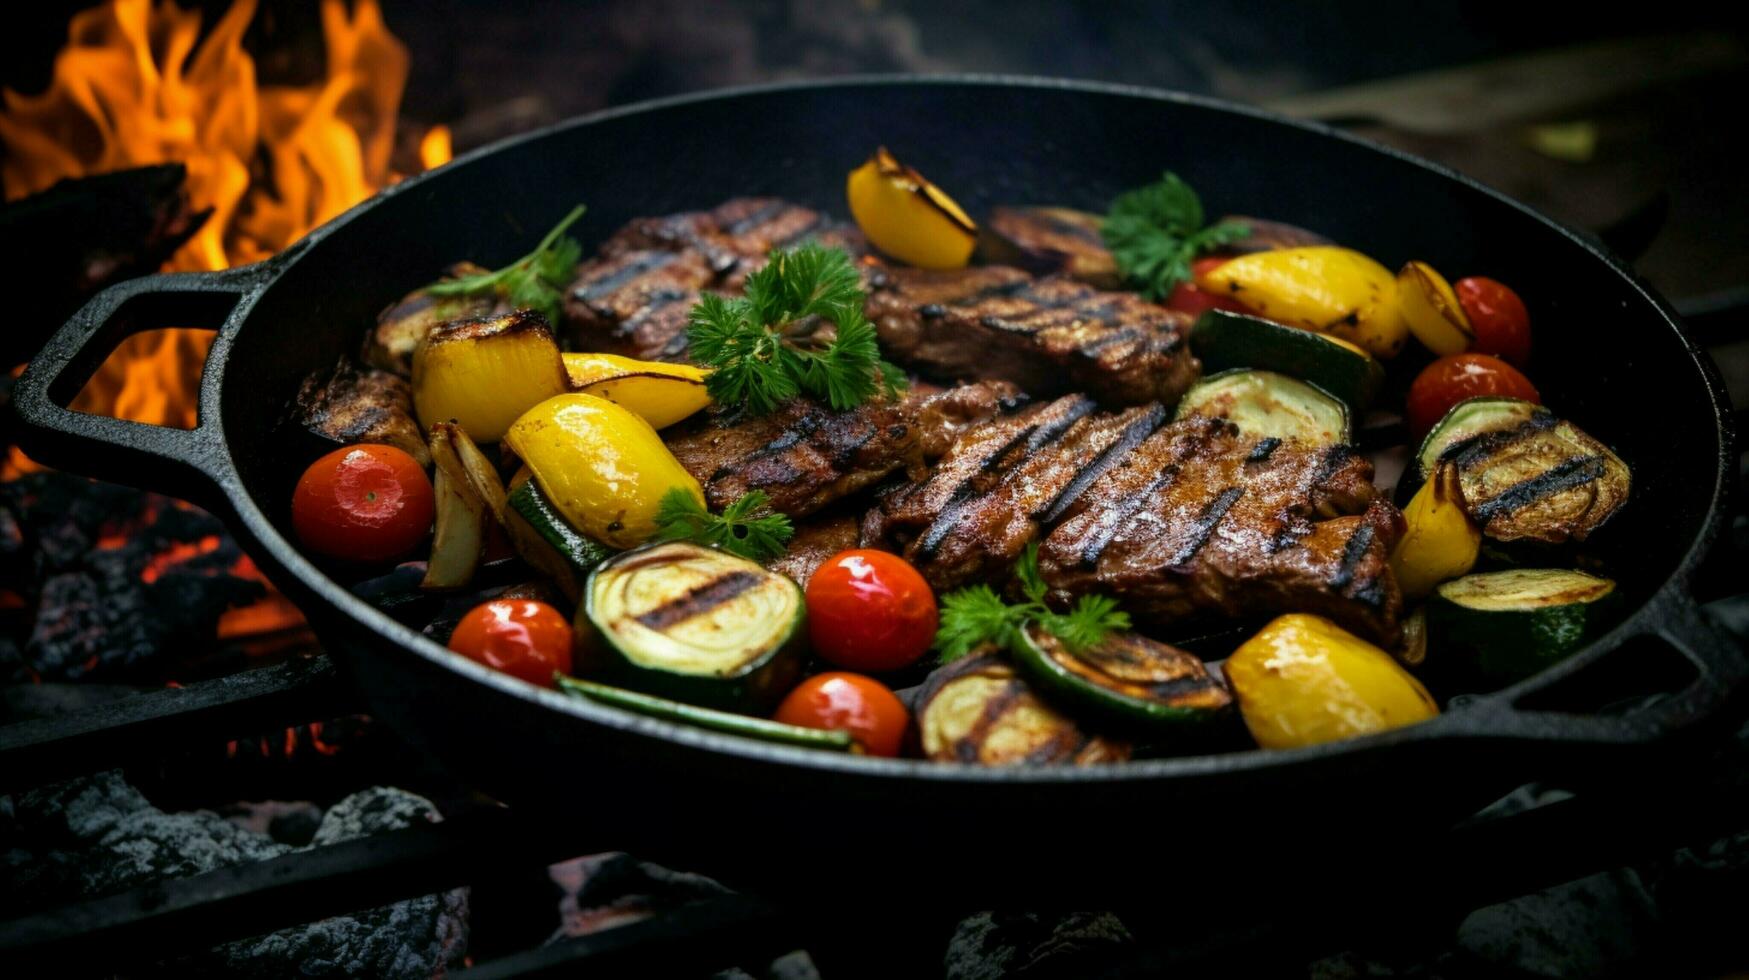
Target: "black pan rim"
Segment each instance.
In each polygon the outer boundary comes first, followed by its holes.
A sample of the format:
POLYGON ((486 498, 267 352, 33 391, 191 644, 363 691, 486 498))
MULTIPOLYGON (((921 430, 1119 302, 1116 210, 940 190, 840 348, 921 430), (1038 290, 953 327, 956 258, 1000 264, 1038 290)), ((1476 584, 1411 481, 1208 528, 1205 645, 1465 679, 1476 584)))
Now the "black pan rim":
MULTIPOLYGON (((844 778, 908 779, 1014 785, 1147 780, 1239 773, 1283 773, 1310 761, 1358 760, 1402 746, 1451 739, 1487 741, 1494 733, 1469 727, 1470 711, 1449 711, 1427 722, 1348 740, 1289 750, 1253 750, 1141 760, 1096 767, 992 768, 909 759, 879 759, 813 751, 730 736, 658 720, 535 687, 472 662, 371 607, 310 562, 277 530, 231 465, 220 482, 231 509, 249 533, 303 589, 375 636, 425 660, 529 704, 626 733, 754 762, 802 766, 844 778)), ((257 266, 258 290, 240 304, 214 342, 208 363, 223 364, 257 297, 307 251, 383 200, 417 190, 433 174, 560 132, 673 107, 715 103, 801 90, 895 87, 985 87, 1053 90, 1184 105, 1245 116, 1343 141, 1455 182, 1548 228, 1626 280, 1676 336, 1704 379, 1720 441, 1707 514, 1688 549, 1667 581, 1617 628, 1559 664, 1487 698, 1509 703, 1526 693, 1590 666, 1626 637, 1649 632, 1645 621, 1684 598, 1691 574, 1718 536, 1734 458, 1735 434, 1722 380, 1710 357, 1687 335, 1675 310, 1626 265, 1594 241, 1513 198, 1439 164, 1326 126, 1211 97, 1124 84, 1000 74, 928 74, 920 75, 864 75, 748 85, 652 100, 580 116, 472 150, 438 169, 397 183, 312 231, 298 243, 257 266)), ((223 370, 203 377, 201 412, 222 420, 220 393, 223 370)))

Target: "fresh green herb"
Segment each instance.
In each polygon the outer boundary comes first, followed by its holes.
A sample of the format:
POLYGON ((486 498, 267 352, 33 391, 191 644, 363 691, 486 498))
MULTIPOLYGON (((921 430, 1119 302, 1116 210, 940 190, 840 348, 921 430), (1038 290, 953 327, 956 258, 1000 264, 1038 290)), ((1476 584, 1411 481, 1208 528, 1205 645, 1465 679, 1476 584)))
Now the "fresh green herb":
POLYGON ((672 488, 661 498, 655 521, 658 527, 656 538, 663 540, 688 540, 755 561, 765 561, 782 555, 794 531, 789 518, 783 514, 767 512, 769 501, 765 493, 757 490, 749 492, 727 506, 720 515, 712 514, 682 488, 672 488))
POLYGON ((1102 237, 1121 271, 1151 300, 1164 299, 1176 284, 1192 279, 1191 263, 1198 255, 1243 238, 1251 232, 1247 223, 1226 220, 1204 228, 1204 212, 1198 195, 1174 173, 1167 171, 1159 182, 1126 192, 1115 199, 1101 227, 1102 237))
POLYGON ((578 205, 540 241, 534 250, 514 262, 497 270, 438 281, 426 287, 426 293, 437 296, 460 296, 495 295, 514 308, 528 308, 541 312, 551 324, 556 324, 560 316, 563 291, 573 277, 582 252, 581 244, 564 234, 585 212, 584 205, 578 205))
POLYGON ((744 297, 729 298, 707 293, 691 310, 688 337, 692 357, 711 370, 706 387, 715 402, 756 415, 768 413, 783 401, 800 393, 824 400, 837 410, 851 409, 882 391, 892 396, 904 387, 903 374, 881 359, 875 332, 863 313, 865 297, 857 270, 845 251, 808 243, 795 249, 774 251, 765 266, 747 278, 744 297), (823 346, 812 345, 806 337, 821 320, 834 326, 832 339, 823 346))
POLYGON ((1007 603, 987 585, 978 585, 952 592, 942 598, 939 627, 934 645, 943 663, 952 661, 987 643, 1005 648, 1017 641, 1021 629, 1032 622, 1057 637, 1073 655, 1098 645, 1110 632, 1130 629, 1130 619, 1109 596, 1082 596, 1068 613, 1056 613, 1043 603, 1048 590, 1038 567, 1037 542, 1029 544, 1013 571, 1027 600, 1020 603, 1007 603))

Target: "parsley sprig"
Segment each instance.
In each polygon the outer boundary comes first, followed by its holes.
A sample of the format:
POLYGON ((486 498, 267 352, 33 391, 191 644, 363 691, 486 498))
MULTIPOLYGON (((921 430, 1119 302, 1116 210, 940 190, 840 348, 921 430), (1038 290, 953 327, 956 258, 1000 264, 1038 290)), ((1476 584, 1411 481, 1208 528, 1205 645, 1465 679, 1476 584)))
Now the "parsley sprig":
POLYGON ((426 287, 426 293, 437 296, 472 296, 493 294, 517 309, 528 308, 541 312, 550 323, 557 323, 560 314, 563 291, 573 277, 582 253, 581 244, 564 234, 586 211, 581 203, 549 232, 531 252, 508 265, 496 270, 439 281, 426 287))
POLYGON ((766 561, 781 556, 794 532, 789 518, 781 513, 768 512, 769 499, 763 491, 751 491, 730 504, 719 514, 713 514, 682 488, 672 488, 661 498, 655 521, 658 527, 656 538, 663 540, 686 540, 708 546, 758 562, 766 561))
POLYGON ((1247 223, 1226 220, 1204 228, 1205 215, 1198 195, 1174 173, 1167 171, 1159 182, 1125 192, 1114 200, 1102 225, 1102 237, 1122 273, 1150 299, 1162 300, 1177 284, 1192 279, 1191 263, 1198 255, 1240 239, 1251 233, 1247 223))
POLYGON ((795 249, 774 251, 765 266, 747 278, 744 296, 735 299, 706 293, 691 311, 688 332, 691 357, 712 370, 705 384, 716 403, 756 415, 768 413, 783 401, 802 393, 825 401, 838 411, 855 407, 881 391, 896 393, 903 385, 903 374, 881 359, 874 329, 863 313, 865 297, 857 270, 845 251, 807 243, 795 249), (811 341, 820 320, 833 325, 832 339, 821 346, 811 341))
POLYGON ((960 658, 987 642, 1005 648, 1018 641, 1021 630, 1031 622, 1051 633, 1074 655, 1101 643, 1110 632, 1130 629, 1130 619, 1109 596, 1081 595, 1070 612, 1057 613, 1043 603, 1048 589, 1038 569, 1037 542, 1028 545, 1014 571, 1026 601, 1010 604, 987 585, 980 584, 952 592, 941 599, 940 622, 934 645, 944 663, 960 658))

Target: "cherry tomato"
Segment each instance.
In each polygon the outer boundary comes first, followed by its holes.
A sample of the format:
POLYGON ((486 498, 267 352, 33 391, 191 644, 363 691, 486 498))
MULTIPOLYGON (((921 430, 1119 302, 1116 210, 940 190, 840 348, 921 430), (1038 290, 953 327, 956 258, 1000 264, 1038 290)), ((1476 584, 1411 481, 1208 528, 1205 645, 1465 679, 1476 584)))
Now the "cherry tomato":
POLYGON ((892 757, 899 753, 909 718, 906 707, 889 688, 872 678, 848 672, 830 672, 810 677, 792 690, 780 705, 774 717, 778 722, 817 729, 849 731, 867 754, 892 757))
POLYGON ((813 649, 822 658, 838 666, 866 671, 883 671, 901 668, 918 660, 930 648, 937 626, 937 608, 931 588, 918 572, 900 556, 872 549, 853 549, 839 553, 822 564, 811 577, 806 590, 808 623, 813 649))
MULTIPOLYGON (((1210 309, 1219 309, 1248 314, 1252 312, 1244 304, 1229 296, 1205 291, 1195 284, 1194 277, 1192 281, 1179 283, 1172 290, 1163 304, 1169 308, 1197 316, 1210 309)), ((1202 275, 1229 260, 1226 256, 1207 256, 1193 261, 1192 266, 1193 277, 1202 275)))
POLYGON ((1473 350, 1496 355, 1520 368, 1527 364, 1531 353, 1531 337, 1528 311, 1520 297, 1511 289, 1498 281, 1483 277, 1468 277, 1457 281, 1453 286, 1459 302, 1474 331, 1473 350))
POLYGON ((430 529, 434 515, 434 489, 421 466, 405 451, 386 445, 362 444, 336 450, 311 463, 299 480, 292 496, 292 521, 300 539, 308 548, 330 557, 361 562, 384 561, 401 556, 422 540, 430 529))
POLYGON ((554 672, 570 673, 573 662, 573 630, 567 619, 548 603, 526 599, 501 599, 487 602, 472 609, 457 625, 449 640, 449 648, 487 666, 541 686, 554 686, 554 672))
POLYGON ((1426 367, 1411 384, 1407 400, 1407 418, 1412 431, 1417 439, 1423 436, 1458 402, 1477 396, 1504 396, 1540 403, 1540 396, 1528 378, 1506 362, 1488 354, 1462 353, 1440 358, 1426 367))

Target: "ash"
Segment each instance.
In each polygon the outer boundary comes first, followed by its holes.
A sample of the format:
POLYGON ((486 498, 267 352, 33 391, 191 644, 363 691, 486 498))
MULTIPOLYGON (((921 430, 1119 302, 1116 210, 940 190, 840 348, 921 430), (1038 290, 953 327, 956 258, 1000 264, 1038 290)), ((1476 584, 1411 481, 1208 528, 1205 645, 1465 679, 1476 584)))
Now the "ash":
MULTIPOLYGON (((0 797, 0 838, 9 842, 0 860, 4 883, 0 912, 11 916, 80 899, 247 862, 265 860, 301 850, 211 812, 166 813, 153 806, 115 770, 11 797, 0 797)), ((392 978, 430 978, 460 964, 468 941, 468 891, 460 888, 227 944, 159 966, 153 972, 167 976, 366 976, 392 978)), ((321 816, 308 846, 315 847, 399 829, 440 816, 427 800, 401 790, 376 786, 344 798, 321 816)))

